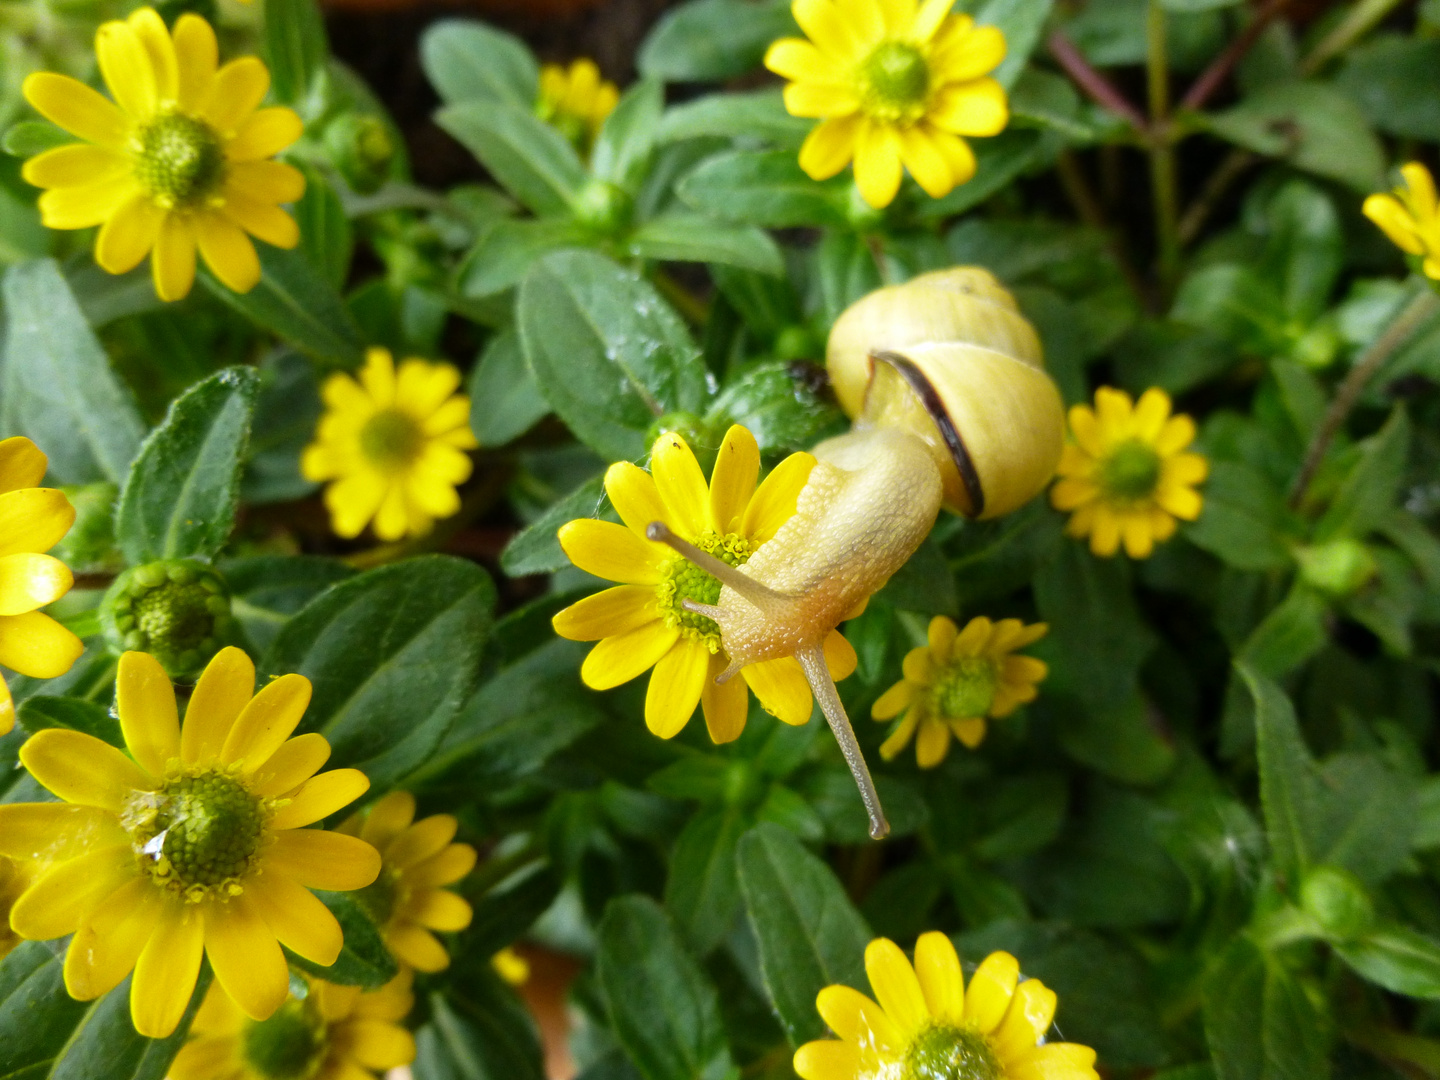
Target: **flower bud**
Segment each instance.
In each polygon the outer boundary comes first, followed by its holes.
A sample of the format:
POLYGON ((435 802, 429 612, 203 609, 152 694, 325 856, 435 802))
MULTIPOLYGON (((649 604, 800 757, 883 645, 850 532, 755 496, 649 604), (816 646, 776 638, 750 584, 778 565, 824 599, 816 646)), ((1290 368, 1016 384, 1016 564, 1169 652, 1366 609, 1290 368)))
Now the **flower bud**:
POLYGON ((61 487, 76 512, 75 524, 50 553, 78 573, 117 573, 124 565, 123 556, 116 547, 113 526, 113 515, 118 489, 112 482, 98 482, 93 484, 61 487))
POLYGON ((335 167, 350 187, 359 194, 367 194, 375 191, 384 183, 396 154, 393 136, 384 121, 376 116, 351 112, 339 117, 326 128, 325 143, 335 167))
POLYGON ((585 184, 573 199, 572 208, 578 222, 587 229, 603 236, 614 236, 630 226, 634 210, 634 203, 630 195, 617 185, 600 179, 592 179, 585 184))
POLYGON ((105 595, 100 610, 101 622, 107 641, 117 651, 141 651, 153 655, 173 678, 196 674, 222 648, 233 641, 237 628, 231 609, 228 588, 218 572, 195 559, 159 560, 129 569, 119 576, 105 595))
POLYGON ((1344 597, 1355 593, 1374 577, 1378 570, 1374 557, 1365 544, 1352 538, 1341 538, 1321 544, 1294 548, 1294 555, 1299 565, 1301 578, 1309 585, 1331 596, 1344 597))
POLYGON ((1354 939, 1367 931, 1375 920, 1373 904, 1362 883, 1350 872, 1336 867, 1320 866, 1310 871, 1303 880, 1300 893, 1302 906, 1315 920, 1328 937, 1342 941, 1354 939))

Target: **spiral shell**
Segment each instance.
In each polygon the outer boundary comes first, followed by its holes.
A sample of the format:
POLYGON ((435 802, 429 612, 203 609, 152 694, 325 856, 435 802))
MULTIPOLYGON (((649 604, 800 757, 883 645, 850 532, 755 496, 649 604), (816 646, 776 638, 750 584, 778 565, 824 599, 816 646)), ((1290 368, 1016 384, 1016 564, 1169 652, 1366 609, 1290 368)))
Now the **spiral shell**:
POLYGON ((994 518, 1013 511, 1040 492, 1052 476, 1063 447, 1063 406, 1056 386, 1045 371, 1039 336, 995 277, 980 267, 958 267, 922 275, 903 285, 879 289, 849 307, 834 324, 827 349, 827 367, 840 404, 860 428, 897 426, 919 437, 930 448, 941 473, 945 507, 972 518, 994 518))

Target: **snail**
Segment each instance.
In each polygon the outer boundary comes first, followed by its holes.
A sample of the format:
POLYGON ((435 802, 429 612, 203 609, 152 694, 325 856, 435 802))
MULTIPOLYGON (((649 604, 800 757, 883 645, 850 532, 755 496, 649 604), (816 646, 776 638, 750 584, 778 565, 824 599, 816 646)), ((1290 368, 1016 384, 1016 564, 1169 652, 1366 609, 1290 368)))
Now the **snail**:
POLYGON ((1039 338, 1010 295, 987 270, 960 266, 872 292, 842 313, 828 337, 827 365, 839 402, 854 421, 851 432, 822 442, 812 451, 817 463, 800 495, 794 516, 742 566, 733 567, 680 538, 659 520, 648 525, 647 537, 670 546, 723 585, 714 605, 685 600, 684 607, 717 623, 729 665, 716 680, 725 681, 750 664, 792 655, 798 660, 856 779, 876 840, 889 832, 876 790, 823 656, 822 643, 841 621, 854 615, 914 553, 933 527, 941 506, 977 520, 1009 514, 1041 491, 1058 465, 1063 443, 1063 406, 1056 386, 1044 370, 1039 338))

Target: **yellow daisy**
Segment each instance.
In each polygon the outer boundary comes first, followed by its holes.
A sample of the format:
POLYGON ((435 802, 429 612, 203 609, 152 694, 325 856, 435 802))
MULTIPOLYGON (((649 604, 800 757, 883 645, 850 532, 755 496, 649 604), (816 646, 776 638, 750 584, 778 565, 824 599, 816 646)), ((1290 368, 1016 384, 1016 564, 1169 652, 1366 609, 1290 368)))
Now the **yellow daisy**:
POLYGON ((875 938, 865 950, 866 972, 877 1001, 846 985, 829 985, 817 995, 817 1010, 839 1039, 812 1041, 801 1046, 794 1055, 794 1070, 804 1080, 878 1080, 890 1077, 947 1077, 953 1080, 1098 1080, 1093 1049, 1076 1044, 1044 1041, 1056 1010, 1057 996, 1037 979, 1020 980, 1017 959, 1005 952, 990 953, 965 985, 958 954, 946 935, 929 931, 917 940, 914 966, 890 939, 875 938))
POLYGON ((585 150, 592 142, 606 119, 618 103, 619 93, 616 85, 602 78, 598 67, 593 60, 582 58, 572 62, 568 69, 558 65, 544 65, 541 70, 536 115, 557 129, 573 144, 585 150))
POLYGON ((1202 510, 1202 497, 1194 488, 1206 478, 1209 464, 1202 455, 1183 451, 1195 439, 1196 427, 1189 415, 1171 415, 1171 399, 1159 388, 1148 389, 1135 404, 1126 392, 1104 386, 1095 392, 1095 409, 1083 404, 1071 407, 1068 417, 1071 440, 1065 447, 1056 473, 1060 478, 1050 492, 1054 508, 1073 512, 1066 531, 1073 538, 1089 536, 1092 553, 1106 558, 1115 554, 1123 540, 1127 555, 1137 559, 1150 556, 1155 543, 1167 540, 1176 530, 1176 518, 1195 520, 1202 510))
POLYGON ((340 923, 308 889, 353 890, 370 884, 381 869, 375 848, 352 837, 305 828, 351 802, 369 787, 359 770, 341 769, 315 775, 330 753, 326 740, 316 732, 289 739, 310 700, 311 683, 298 673, 278 677, 254 694, 255 666, 241 650, 227 647, 214 658, 194 686, 182 728, 170 680, 154 657, 132 651, 121 656, 117 674, 117 712, 129 754, 77 730, 45 729, 23 744, 19 757, 31 774, 63 802, 0 805, 0 853, 16 859, 50 859, 52 863, 15 902, 9 922, 22 937, 44 940, 74 934, 63 966, 67 990, 78 1000, 91 1000, 111 990, 134 969, 130 1014, 139 1033, 159 1039, 172 1033, 192 996, 203 952, 224 989, 252 1019, 268 1017, 285 1001, 289 977, 281 944, 317 964, 333 964, 343 944, 340 923))
MULTIPOLYGON (((562 547, 575 565, 596 576, 623 583, 577 602, 553 617, 555 632, 571 640, 600 642, 585 660, 580 674, 589 687, 605 690, 627 682, 654 666, 645 701, 646 726, 663 739, 679 733, 700 703, 715 743, 731 742, 743 731, 748 709, 747 684, 767 711, 793 726, 807 723, 812 711, 811 692, 798 660, 791 656, 742 668, 743 680, 715 681, 730 663, 721 648, 719 628, 712 620, 683 608, 684 599, 714 605, 721 583, 663 544, 645 538, 648 524, 661 520, 678 536, 732 566, 742 566, 795 512, 799 495, 816 463, 809 453, 791 454, 757 487, 760 465, 759 447, 750 431, 737 425, 730 427, 720 447, 709 487, 690 447, 678 433, 666 433, 652 446, 649 473, 627 461, 611 465, 605 477, 606 492, 625 525, 590 519, 573 520, 558 530, 562 547)), ((842 680, 856 668, 856 652, 838 632, 832 631, 824 645, 831 676, 842 680)))
POLYGON ((476 864, 476 850, 468 844, 452 843, 459 822, 449 814, 434 815, 414 823, 416 804, 412 794, 395 790, 378 801, 365 815, 352 815, 336 831, 358 836, 381 852, 382 869, 375 882, 359 894, 360 901, 381 928, 387 946, 399 960, 422 972, 440 971, 450 964, 448 952, 431 931, 459 931, 470 925, 472 905, 444 887, 462 880, 476 864))
POLYGON ((799 164, 812 179, 823 180, 839 173, 854 159, 857 188, 872 207, 887 207, 899 190, 903 165, 930 196, 940 198, 975 175, 976 159, 962 136, 992 136, 1004 130, 1009 118, 1004 88, 988 75, 1005 59, 1006 41, 997 27, 977 27, 969 15, 949 15, 953 0, 794 0, 791 11, 809 39, 785 38, 770 45, 764 65, 790 81, 784 92, 787 110, 794 116, 822 118, 800 149, 799 164))
POLYGON ((346 539, 357 536, 372 519, 375 535, 386 541, 427 534, 435 520, 453 516, 461 506, 456 487, 470 477, 472 462, 464 452, 478 445, 469 424, 470 399, 456 391, 462 378, 455 366, 407 357, 396 370, 389 351, 372 347, 357 379, 346 373, 331 374, 321 389, 326 408, 317 428, 316 441, 305 448, 301 460, 301 473, 311 481, 331 481, 324 494, 335 532, 346 539))
MULTIPOLYGON (((34 678, 51 679, 68 671, 85 647, 77 636, 38 609, 62 597, 73 584, 72 572, 60 560, 44 554, 64 537, 75 520, 75 509, 62 491, 34 486, 43 480, 49 459, 26 437, 14 437, 0 441, 0 665, 34 678)), ((0 679, 0 736, 14 727, 15 711, 9 688, 0 679)))
POLYGON ((224 992, 218 984, 212 986, 193 1023, 190 1038, 171 1064, 168 1080, 368 1080, 414 1060, 417 1048, 412 1034, 400 1024, 413 1007, 412 974, 403 970, 395 979, 374 991, 364 992, 358 987, 339 986, 306 976, 294 976, 304 996, 290 996, 270 1017, 259 1021, 249 1017, 224 992))
POLYGON ((972 750, 984 740, 987 717, 1004 718, 1037 696, 1036 684, 1047 676, 1047 665, 1036 658, 1011 654, 1044 636, 1048 629, 1044 623, 1027 626, 1013 618, 994 623, 984 616, 971 619, 962 632, 948 617, 936 616, 928 627, 928 644, 909 651, 903 662, 904 679, 887 690, 871 707, 874 720, 891 720, 905 710, 905 716, 880 749, 886 761, 895 758, 917 733, 917 762, 922 769, 939 765, 948 753, 952 734, 972 750))
POLYGON ((172 34, 154 9, 146 7, 99 27, 96 39, 97 62, 114 102, 77 80, 50 71, 31 74, 22 85, 24 96, 42 115, 85 142, 54 148, 25 162, 24 180, 46 190, 38 200, 44 224, 57 230, 101 226, 95 248, 96 261, 111 274, 125 273, 151 254, 156 293, 167 302, 185 297, 194 281, 196 247, 208 266, 228 288, 245 293, 259 281, 262 272, 249 234, 278 247, 293 248, 300 239, 295 221, 277 206, 301 197, 304 175, 289 165, 268 159, 300 138, 303 126, 297 114, 286 107, 258 108, 269 87, 269 71, 259 59, 245 56, 217 68, 218 43, 209 22, 193 13, 180 16, 172 34))
POLYGON ((1423 257, 1422 267, 1426 277, 1440 281, 1440 206, 1432 176, 1425 166, 1415 161, 1401 167, 1404 186, 1389 194, 1375 194, 1367 197, 1362 207, 1363 213, 1382 229, 1391 241, 1409 255, 1423 257))

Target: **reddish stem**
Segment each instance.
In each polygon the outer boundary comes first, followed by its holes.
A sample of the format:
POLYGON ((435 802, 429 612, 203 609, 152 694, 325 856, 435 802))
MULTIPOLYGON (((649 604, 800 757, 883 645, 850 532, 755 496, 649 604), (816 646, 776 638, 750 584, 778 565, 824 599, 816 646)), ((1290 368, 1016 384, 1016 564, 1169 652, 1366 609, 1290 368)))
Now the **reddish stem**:
POLYGON ((1199 110, 1220 86, 1239 62, 1248 52, 1271 22, 1289 6, 1291 0, 1268 0, 1241 33, 1206 69, 1196 80, 1180 103, 1180 109, 1199 110))
POLYGON ((1149 134, 1149 125, 1145 117, 1130 101, 1084 58, 1077 47, 1060 31, 1055 31, 1049 36, 1047 43, 1050 53, 1075 83, 1097 103, 1122 117, 1138 131, 1145 134, 1149 134))

